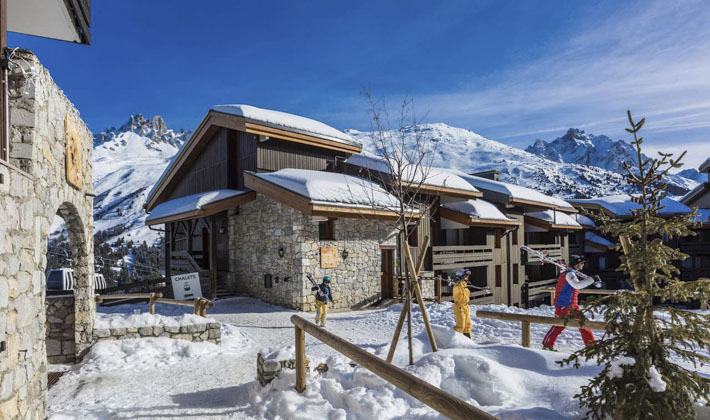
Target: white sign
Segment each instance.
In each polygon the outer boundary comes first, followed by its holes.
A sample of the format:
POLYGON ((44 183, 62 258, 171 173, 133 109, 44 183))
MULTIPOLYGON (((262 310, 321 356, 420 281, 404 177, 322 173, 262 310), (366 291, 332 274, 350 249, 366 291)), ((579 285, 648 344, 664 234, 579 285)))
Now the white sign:
POLYGON ((175 300, 191 300, 197 297, 202 297, 200 281, 198 273, 190 273, 186 274, 178 275, 171 277, 174 295, 175 300))

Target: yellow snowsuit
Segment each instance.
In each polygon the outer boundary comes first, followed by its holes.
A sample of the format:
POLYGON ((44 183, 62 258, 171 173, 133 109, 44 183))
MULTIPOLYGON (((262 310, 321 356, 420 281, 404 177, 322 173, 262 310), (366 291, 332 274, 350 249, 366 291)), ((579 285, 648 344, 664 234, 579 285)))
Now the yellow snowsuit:
POLYGON ((466 281, 460 281, 454 286, 453 291, 454 306, 453 309, 456 321, 455 331, 462 333, 471 334, 471 323, 469 302, 470 294, 466 281))
POLYGON ((319 300, 315 300, 316 308, 316 314, 315 319, 316 323, 320 322, 324 327, 326 324, 326 315, 328 307, 326 301, 325 303, 319 300))

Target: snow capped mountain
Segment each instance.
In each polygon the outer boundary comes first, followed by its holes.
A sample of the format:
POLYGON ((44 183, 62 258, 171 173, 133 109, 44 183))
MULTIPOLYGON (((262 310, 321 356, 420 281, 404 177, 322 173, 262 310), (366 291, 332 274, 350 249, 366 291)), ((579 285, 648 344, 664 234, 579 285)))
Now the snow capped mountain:
POLYGON ((93 171, 95 200, 94 200, 95 232, 105 231, 107 240, 111 242, 119 237, 136 242, 146 241, 152 245, 159 237, 158 232, 148 229, 144 224, 146 215, 142 207, 148 193, 183 143, 191 135, 189 131, 168 129, 164 121, 159 115, 148 120, 139 113, 130 117, 128 121, 118 129, 112 128, 94 135, 93 171))
MULTIPOLYGON (((433 165, 458 169, 467 173, 498 170, 502 181, 533 188, 547 194, 565 197, 589 197, 624 193, 626 186, 622 176, 615 172, 593 166, 555 161, 488 139, 469 130, 449 126, 442 123, 419 125, 422 135, 432 139, 436 144, 436 153, 433 165)), ((346 130, 346 132, 361 142, 367 151, 375 153, 370 139, 372 134, 355 130, 346 130)), ((414 137, 414 130, 407 134, 414 137)))
MULTIPOLYGON (((632 145, 622 140, 613 140, 607 136, 589 134, 579 129, 571 128, 564 135, 550 142, 539 139, 525 149, 528 152, 561 163, 572 163, 599 167, 613 172, 624 174, 623 162, 635 162, 637 158, 636 153, 632 145)), ((697 181, 692 176, 692 172, 671 175, 668 180, 668 191, 674 195, 682 195, 697 185, 697 181)))

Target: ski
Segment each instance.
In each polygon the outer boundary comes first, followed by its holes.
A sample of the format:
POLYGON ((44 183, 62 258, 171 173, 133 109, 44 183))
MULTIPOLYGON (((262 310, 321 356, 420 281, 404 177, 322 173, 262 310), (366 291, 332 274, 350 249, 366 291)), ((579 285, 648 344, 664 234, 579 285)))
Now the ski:
POLYGON ((540 258, 542 264, 548 263, 556 266, 563 270, 570 271, 574 273, 578 278, 583 279, 592 279, 596 281, 593 277, 585 274, 579 271, 575 270, 571 267, 553 257, 549 256, 547 252, 543 252, 536 250, 522 244, 521 249, 527 252, 540 258))

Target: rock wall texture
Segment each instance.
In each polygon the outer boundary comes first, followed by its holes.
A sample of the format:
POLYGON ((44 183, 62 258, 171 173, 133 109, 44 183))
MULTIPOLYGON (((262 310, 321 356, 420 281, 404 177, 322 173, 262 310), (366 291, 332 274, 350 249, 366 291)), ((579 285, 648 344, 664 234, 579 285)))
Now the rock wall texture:
POLYGON ((47 296, 45 300, 45 307, 46 315, 45 330, 47 359, 49 363, 74 363, 76 358, 75 337, 75 304, 74 295, 68 296, 47 296))
POLYGON ((24 74, 13 64, 9 80, 10 162, 0 161, 0 285, 0 340, 7 349, 0 354, 0 411, 5 419, 40 419, 46 417, 47 355, 45 340, 45 285, 46 251, 50 227, 55 214, 61 215, 66 222, 72 247, 76 283, 75 302, 75 340, 77 353, 82 354, 90 345, 95 306, 93 292, 93 270, 92 169, 91 165, 92 137, 73 106, 56 85, 47 71, 31 53, 18 51, 12 61, 26 70, 24 74), (84 157, 76 161, 81 173, 81 189, 68 184, 65 170, 66 147, 65 120, 75 127, 78 149, 84 157), (37 71, 26 71, 33 66, 37 71))
POLYGON ((393 227, 391 223, 360 218, 339 218, 334 221, 334 240, 320 240, 318 219, 312 218, 281 203, 259 194, 255 200, 229 212, 230 258, 230 271, 229 286, 234 290, 274 304, 306 311, 315 311, 315 297, 305 273, 311 273, 318 280, 328 274, 333 280, 331 286, 335 301, 334 308, 347 308, 363 305, 379 298, 381 289, 381 245, 396 246, 396 236, 392 235, 393 227), (338 263, 336 268, 321 268, 321 246, 333 246, 337 248, 338 263), (272 277, 270 285, 264 278, 267 274, 272 277), (283 249, 283 256, 279 255, 279 249, 283 249), (347 250, 347 258, 342 252, 347 250))
POLYGON ((95 342, 107 340, 115 340, 154 337, 165 337, 185 340, 193 342, 210 342, 217 344, 221 344, 221 324, 217 322, 208 322, 210 323, 195 324, 176 326, 154 326, 123 328, 95 329, 93 332, 95 342))

